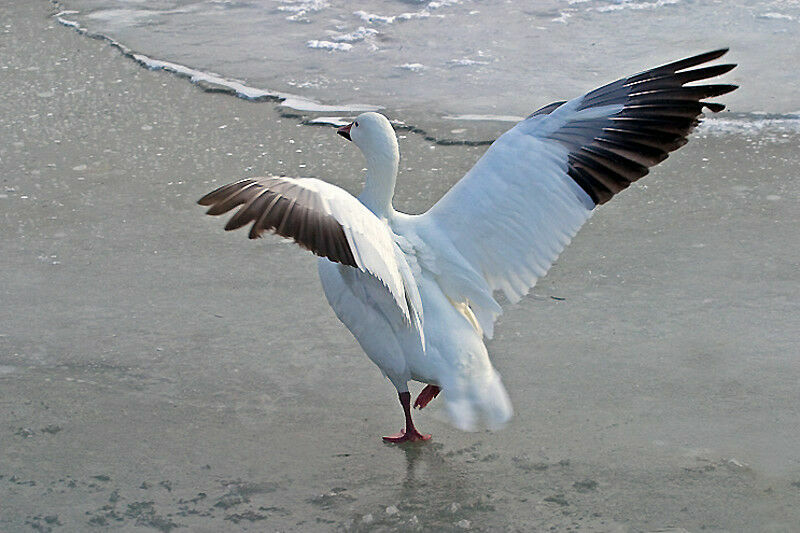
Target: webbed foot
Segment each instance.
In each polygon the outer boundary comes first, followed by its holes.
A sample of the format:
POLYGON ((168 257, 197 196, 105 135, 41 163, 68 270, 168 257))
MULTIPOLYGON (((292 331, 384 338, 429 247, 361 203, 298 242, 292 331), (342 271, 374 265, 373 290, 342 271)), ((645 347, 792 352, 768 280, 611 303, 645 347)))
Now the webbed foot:
POLYGON ((414 403, 414 408, 421 409, 423 408, 441 392, 441 388, 437 386, 433 385, 427 385, 420 393, 414 403))

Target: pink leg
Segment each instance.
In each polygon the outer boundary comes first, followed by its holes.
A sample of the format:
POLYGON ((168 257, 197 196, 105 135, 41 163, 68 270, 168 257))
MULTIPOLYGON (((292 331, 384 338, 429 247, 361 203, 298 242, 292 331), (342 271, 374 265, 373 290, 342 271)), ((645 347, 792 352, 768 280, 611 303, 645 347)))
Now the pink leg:
POLYGON ((422 409, 433 399, 439 395, 441 388, 437 386, 433 385, 427 385, 420 393, 417 398, 414 404, 414 408, 422 409))
POLYGON ((414 425, 411 417, 410 400, 410 393, 406 391, 398 394, 400 402, 404 411, 406 421, 405 430, 395 434, 383 437, 384 442, 398 443, 407 442, 425 441, 431 438, 430 434, 424 435, 418 432, 414 425))

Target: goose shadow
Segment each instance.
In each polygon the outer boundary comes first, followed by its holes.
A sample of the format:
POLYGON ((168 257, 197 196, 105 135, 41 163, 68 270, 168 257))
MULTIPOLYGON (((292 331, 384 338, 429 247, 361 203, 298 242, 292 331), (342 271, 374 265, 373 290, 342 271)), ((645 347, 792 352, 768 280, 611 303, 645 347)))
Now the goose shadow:
POLYGON ((410 529, 436 529, 452 530, 465 520, 470 524, 486 523, 495 512, 491 485, 487 486, 481 469, 472 469, 470 463, 477 462, 479 443, 461 449, 449 450, 442 444, 434 442, 385 445, 390 457, 400 455, 404 463, 395 471, 400 479, 367 501, 362 501, 352 510, 356 513, 348 521, 346 529, 357 531, 372 531, 384 528, 392 530, 401 526, 410 529))

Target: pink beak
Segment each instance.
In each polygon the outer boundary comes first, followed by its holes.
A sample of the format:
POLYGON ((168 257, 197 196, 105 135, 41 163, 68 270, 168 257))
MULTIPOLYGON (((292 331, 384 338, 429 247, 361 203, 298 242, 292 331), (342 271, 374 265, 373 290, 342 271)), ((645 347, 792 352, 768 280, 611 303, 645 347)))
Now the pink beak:
POLYGON ((346 139, 350 141, 352 141, 350 134, 350 130, 353 124, 351 123, 347 125, 337 129, 337 133, 346 139))

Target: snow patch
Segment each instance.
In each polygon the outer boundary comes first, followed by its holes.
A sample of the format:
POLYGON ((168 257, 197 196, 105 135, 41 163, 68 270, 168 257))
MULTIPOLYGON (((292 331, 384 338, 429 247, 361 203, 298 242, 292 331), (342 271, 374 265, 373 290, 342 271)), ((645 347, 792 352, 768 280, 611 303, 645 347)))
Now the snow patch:
POLYGON ((401 65, 397 65, 396 68, 413 72, 421 72, 429 68, 420 63, 406 63, 401 65))
POLYGON ((784 20, 793 21, 794 17, 793 16, 775 12, 770 12, 757 15, 757 18, 765 19, 784 20))
POLYGON ((285 18, 287 20, 297 22, 308 22, 308 17, 306 16, 330 6, 328 2, 323 0, 282 0, 283 5, 277 7, 278 11, 293 13, 285 18))
POLYGON ((591 8, 589 9, 599 12, 608 12, 619 11, 627 9, 634 10, 655 9, 670 5, 674 5, 680 3, 681 0, 657 0, 653 2, 638 2, 634 0, 623 0, 622 2, 610 5, 591 8))
POLYGON ((350 43, 362 41, 371 36, 377 35, 379 33, 377 30, 360 26, 357 30, 347 33, 340 33, 332 31, 328 32, 330 39, 335 42, 342 43, 350 43))
POLYGON ((330 51, 348 51, 352 49, 353 45, 348 43, 342 42, 336 42, 321 40, 311 40, 306 42, 307 47, 314 49, 324 49, 330 51))

